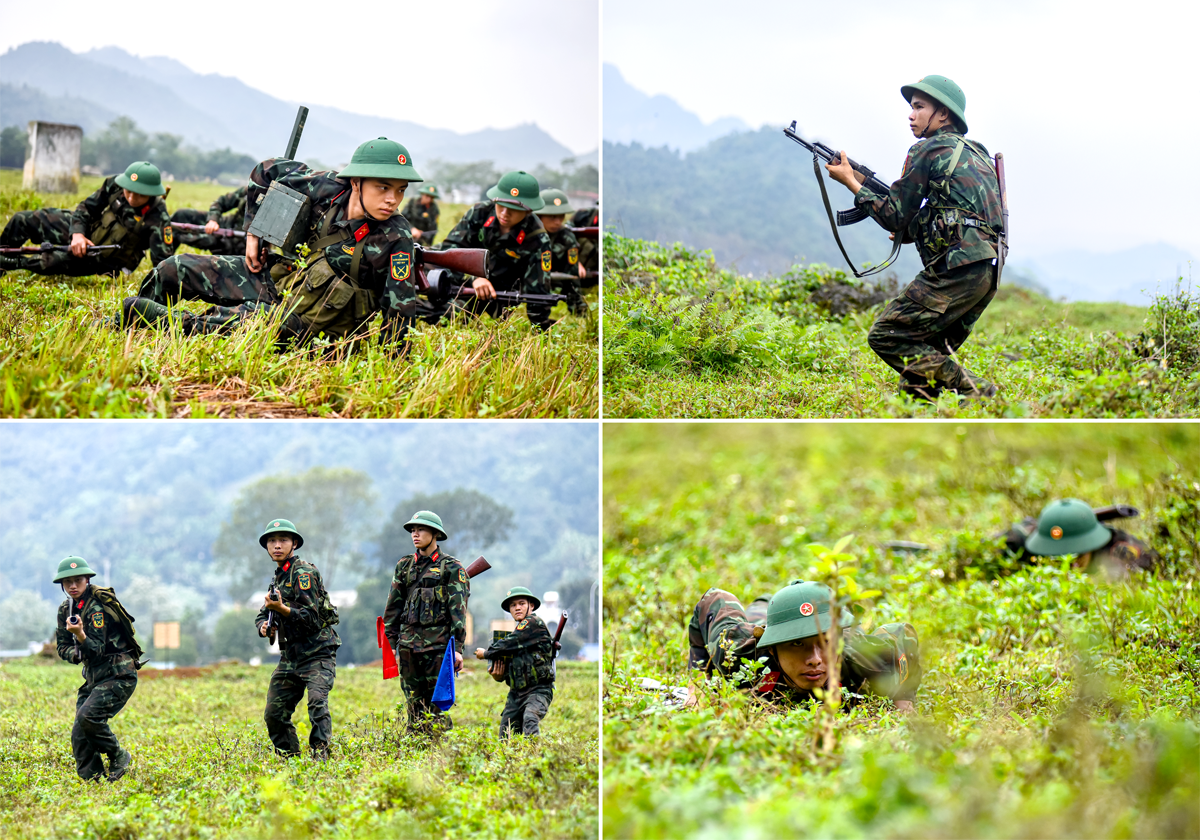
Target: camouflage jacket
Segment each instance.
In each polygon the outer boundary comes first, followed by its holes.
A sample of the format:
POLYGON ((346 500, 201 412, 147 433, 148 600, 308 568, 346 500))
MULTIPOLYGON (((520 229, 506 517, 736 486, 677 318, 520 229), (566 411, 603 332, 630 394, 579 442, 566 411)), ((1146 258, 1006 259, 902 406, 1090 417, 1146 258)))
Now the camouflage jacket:
POLYGON ((453 637, 456 652, 462 653, 466 637, 466 618, 470 587, 469 579, 464 568, 457 559, 436 549, 431 556, 406 555, 397 562, 384 613, 385 633, 393 647, 418 653, 443 650, 453 637))
POLYGON ((893 183, 887 195, 879 195, 864 185, 855 196, 855 205, 864 208, 883 228, 901 236, 904 243, 915 242, 925 268, 950 269, 997 257, 997 238, 1003 227, 998 180, 988 151, 980 144, 967 140, 950 127, 944 127, 929 138, 918 142, 909 149, 900 179, 893 183), (953 174, 948 171, 961 141, 962 145, 953 174))
POLYGON ((506 661, 505 682, 512 688, 521 690, 538 685, 553 685, 555 676, 553 640, 544 621, 534 613, 516 624, 515 629, 507 635, 492 642, 485 652, 485 658, 506 661))
MULTIPOLYGON (((1107 544, 1092 552, 1079 555, 1074 562, 1075 567, 1093 571, 1105 570, 1114 577, 1122 577, 1135 569, 1154 569, 1162 559, 1157 552, 1140 539, 1125 531, 1105 525, 1113 536, 1107 544)), ((1009 553, 1017 555, 1022 562, 1032 562, 1033 555, 1025 548, 1025 542, 1037 529, 1037 518, 1027 517, 1020 522, 1014 523, 1003 536, 1009 553)))
POLYGON ((572 227, 591 227, 599 225, 599 205, 591 208, 582 208, 575 211, 571 218, 570 223, 572 227))
MULTIPOLYGON (((547 294, 549 288, 546 275, 551 269, 552 256, 550 240, 536 215, 531 212, 507 234, 502 234, 491 200, 474 205, 447 236, 440 247, 444 250, 454 248, 486 248, 488 252, 488 278, 497 290, 522 292, 532 294, 547 294)), ((527 311, 530 322, 548 327, 550 306, 527 304, 527 311)))
MULTIPOLYGON (((341 641, 336 631, 323 622, 320 607, 322 597, 327 597, 319 570, 312 564, 294 555, 276 568, 273 581, 284 604, 292 610, 289 616, 276 614, 281 661, 295 664, 318 657, 335 655, 341 641)), ((272 613, 264 605, 256 616, 256 627, 260 631, 272 613)))
POLYGON ((89 585, 82 598, 72 603, 69 599, 60 604, 57 615, 56 646, 59 657, 73 664, 83 663, 83 676, 90 686, 102 680, 118 677, 136 677, 133 647, 115 618, 107 613, 89 585), (78 644, 75 638, 65 627, 68 614, 78 614, 81 618, 86 639, 78 644))
MULTIPOLYGON (((317 240, 324 215, 334 207, 331 233, 344 232, 344 240, 325 246, 323 253, 330 267, 342 278, 349 275, 356 243, 363 245, 356 286, 371 292, 374 307, 383 315, 380 343, 404 339, 416 309, 416 294, 412 274, 414 249, 408 221, 398 212, 386 220, 349 219, 347 213, 351 190, 349 179, 337 179, 332 172, 311 170, 301 162, 283 159, 271 159, 258 164, 249 176, 245 225, 248 230, 257 209, 271 182, 276 181, 309 197, 312 205, 309 216, 310 242, 317 240)), ((268 261, 271 266, 289 266, 281 256, 273 253, 268 261)), ((320 255, 310 254, 309 264, 320 255)))
MULTIPOLYGON (((715 589, 709 591, 697 606, 689 627, 690 667, 733 679, 743 665, 765 657, 765 666, 752 683, 739 685, 771 701, 797 703, 814 698, 812 692, 788 685, 777 658, 768 649, 759 650, 754 632, 756 625, 749 621, 740 603, 730 593, 715 589)), ((843 632, 844 647, 840 676, 841 685, 853 694, 871 693, 897 700, 913 700, 922 676, 918 639, 914 628, 907 623, 884 624, 868 634, 856 628, 846 628, 843 632)))
POLYGON ((98 190, 80 202, 71 215, 70 234, 81 233, 97 245, 121 245, 115 257, 104 257, 106 262, 110 260, 132 271, 137 267, 148 248, 153 267, 174 254, 176 245, 164 196, 153 197, 143 208, 133 208, 124 197, 123 191, 113 176, 106 179, 98 190))
POLYGON ((422 206, 419 196, 411 199, 405 204, 402 215, 409 222, 411 227, 426 232, 433 232, 430 236, 422 236, 420 243, 423 247, 427 247, 431 244, 438 229, 438 220, 440 213, 440 209, 436 200, 432 201, 429 206, 422 206))
POLYGON ((551 271, 569 273, 577 276, 580 246, 576 237, 565 225, 558 233, 549 236, 551 244, 551 271))
MULTIPOLYGON (((589 272, 597 271, 599 267, 599 249, 597 245, 598 240, 585 239, 579 242, 579 260, 589 272)), ((574 213, 571 220, 571 227, 598 227, 600 220, 599 206, 591 208, 582 208, 574 213)))
POLYGON ((217 221, 228 229, 242 230, 245 219, 248 187, 244 186, 234 191, 220 196, 210 205, 207 216, 207 221, 217 221), (222 215, 228 213, 233 210, 223 221, 222 215))

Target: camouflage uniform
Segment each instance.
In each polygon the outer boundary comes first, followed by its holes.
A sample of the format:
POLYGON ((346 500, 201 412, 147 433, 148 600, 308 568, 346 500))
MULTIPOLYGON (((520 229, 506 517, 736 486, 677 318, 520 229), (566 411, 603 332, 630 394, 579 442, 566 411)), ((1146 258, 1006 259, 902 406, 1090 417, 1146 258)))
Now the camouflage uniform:
POLYGON ((403 688, 407 702, 410 729, 425 728, 428 713, 436 716, 442 729, 453 725, 449 717, 431 703, 446 645, 453 642, 455 651, 461 654, 465 643, 467 605, 470 588, 469 579, 463 566, 452 556, 442 553, 439 547, 430 555, 407 554, 397 562, 383 617, 386 637, 395 649, 403 688))
MULTIPOLYGON (((172 215, 172 222, 203 225, 210 221, 216 221, 221 228, 232 230, 243 230, 246 206, 247 187, 243 187, 218 197, 211 205, 207 213, 193 208, 181 208, 172 215)), ((245 239, 241 237, 221 236, 188 231, 177 231, 176 235, 179 242, 200 250, 206 250, 216 255, 245 256, 245 239)))
MULTIPOLYGON (((317 754, 326 751, 332 735, 332 724, 327 699, 335 680, 337 648, 342 644, 336 631, 322 620, 320 599, 327 598, 319 572, 314 565, 294 555, 276 569, 274 581, 281 599, 292 610, 289 616, 275 615, 279 630, 280 662, 271 676, 264 716, 270 738, 277 753, 286 756, 299 755, 299 741, 291 717, 306 689, 308 693, 308 711, 311 727, 309 745, 317 754)), ((272 613, 265 606, 258 611, 255 625, 261 630, 272 613)))
MULTIPOLYGON (((758 650, 754 627, 735 595, 715 588, 707 591, 695 608, 689 627, 689 666, 711 675, 715 672, 731 679, 743 665, 767 657, 766 665, 752 685, 740 685, 766 700, 792 704, 814 699, 812 692, 788 686, 777 659, 769 649, 758 650)), ((854 695, 872 693, 898 700, 913 700, 922 676, 916 632, 908 623, 882 625, 869 634, 853 628, 843 629, 844 649, 841 667, 840 684, 854 695)))
MULTIPOLYGON (((1094 571, 1102 569, 1115 577, 1123 577, 1135 569, 1147 570, 1156 568, 1161 560, 1160 555, 1143 541, 1129 533, 1119 529, 1104 525, 1112 534, 1112 539, 1099 549, 1078 555, 1074 563, 1075 567, 1094 571)), ((1025 547, 1026 539, 1037 531, 1038 519, 1027 517, 1014 524, 1003 534, 1008 552, 1017 556, 1021 562, 1030 563, 1036 555, 1031 554, 1025 547)))
POLYGON ((279 334, 282 340, 303 339, 321 332, 336 339, 360 330, 378 311, 383 313, 380 344, 404 341, 416 303, 415 287, 411 279, 413 248, 408 222, 398 212, 385 221, 347 218, 351 188, 349 179, 339 179, 331 172, 310 170, 301 162, 273 158, 261 163, 251 172, 245 225, 249 229, 258 203, 273 180, 308 196, 312 202, 309 243, 336 238, 307 256, 308 268, 300 271, 276 252, 266 256, 264 271, 253 274, 241 258, 192 255, 179 256, 165 262, 146 277, 137 297, 125 300, 125 323, 139 321, 153 325, 168 320, 168 306, 181 299, 200 300, 215 305, 203 315, 176 312, 185 333, 227 332, 249 317, 265 312, 286 300, 289 308, 282 318, 279 334), (314 307, 299 314, 291 309, 306 302, 304 294, 315 294, 314 307), (355 251, 361 251, 357 282, 349 282, 355 251), (303 282, 314 286, 305 293, 303 282))
MULTIPOLYGON (((580 244, 579 260, 588 272, 597 272, 599 268, 599 255, 598 240, 584 239, 580 244)), ((598 227, 600 220, 599 204, 592 208, 584 208, 576 211, 569 222, 572 227, 598 227)))
POLYGON ((411 228, 415 228, 423 232, 419 242, 421 246, 426 248, 431 247, 437 234, 440 209, 436 200, 432 200, 428 206, 421 205, 420 196, 410 199, 404 206, 402 214, 409 223, 411 228))
MULTIPOLYGON (((489 251, 487 263, 489 280, 498 291, 515 291, 531 294, 548 294, 547 274, 551 265, 551 247, 549 238, 536 214, 530 213, 506 234, 501 234, 493 203, 489 200, 474 205, 447 236, 440 247, 444 250, 455 248, 484 248, 489 251)), ((434 324, 449 312, 451 305, 474 314, 487 313, 497 318, 514 305, 493 300, 486 302, 473 298, 441 302, 430 302, 421 306, 421 317, 434 324)), ((549 316, 551 305, 526 303, 528 320, 542 329, 548 329, 553 323, 549 316)), ((452 272, 450 276, 456 285, 467 282, 461 275, 452 272)))
POLYGON ((871 329, 867 340, 874 351, 902 376, 901 389, 918 396, 934 396, 943 388, 969 393, 987 386, 949 357, 963 345, 979 317, 995 295, 997 279, 992 261, 997 257, 998 236, 1003 226, 998 182, 986 148, 965 138, 949 124, 910 148, 900 179, 893 183, 887 195, 879 195, 864 185, 853 201, 887 230, 901 236, 904 243, 916 242, 924 268, 897 299, 887 306, 871 329), (951 176, 948 168, 957 155, 958 162, 951 176))
POLYGON ((115 274, 123 269, 132 272, 140 263, 145 252, 149 248, 152 265, 156 265, 174 254, 176 244, 164 198, 160 196, 151 197, 146 205, 135 209, 125 199, 122 188, 116 184, 114 176, 106 179, 99 189, 79 203, 74 211, 54 208, 18 212, 9 220, 0 236, 0 247, 21 247, 28 241, 33 244, 69 245, 73 234, 82 233, 96 245, 121 245, 120 250, 96 256, 75 257, 69 251, 54 251, 20 257, 19 268, 39 274, 82 276, 97 274, 115 274))
POLYGON ((540 722, 545 716, 552 701, 555 677, 553 640, 544 621, 535 614, 531 614, 516 625, 511 633, 491 643, 484 655, 487 660, 500 660, 505 662, 505 682, 510 688, 500 721, 500 738, 506 740, 512 730, 531 736, 539 734, 540 722))
POLYGON ((560 280, 556 278, 550 281, 551 290, 555 293, 566 295, 569 309, 573 314, 580 315, 588 314, 588 307, 581 294, 578 271, 580 248, 578 240, 565 224, 558 232, 552 235, 548 234, 551 244, 551 272, 569 275, 570 279, 560 280))
POLYGON ((69 599, 60 605, 57 617, 56 644, 58 655, 67 662, 83 664, 82 674, 85 682, 78 688, 76 715, 71 736, 72 748, 78 775, 86 780, 102 777, 106 773, 102 757, 107 754, 111 763, 121 748, 108 722, 127 704, 137 685, 137 672, 132 645, 115 618, 106 612, 90 585, 81 599, 73 604, 69 599), (66 628, 66 620, 70 613, 79 614, 86 636, 80 644, 66 628))

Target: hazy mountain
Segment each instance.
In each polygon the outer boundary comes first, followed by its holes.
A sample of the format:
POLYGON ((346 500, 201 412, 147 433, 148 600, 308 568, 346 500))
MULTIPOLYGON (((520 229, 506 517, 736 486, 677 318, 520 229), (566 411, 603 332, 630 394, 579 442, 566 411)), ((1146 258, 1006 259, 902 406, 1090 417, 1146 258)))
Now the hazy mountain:
POLYGON ((85 134, 98 132, 120 114, 82 98, 68 96, 52 96, 39 89, 23 85, 14 85, 0 82, 0 129, 15 124, 24 128, 30 120, 38 120, 78 125, 83 128, 85 134))
POLYGON ((670 97, 663 95, 649 96, 633 87, 625 80, 616 66, 606 63, 603 67, 603 139, 608 142, 628 144, 636 142, 648 147, 659 147, 665 145, 672 149, 687 152, 700 148, 710 141, 734 132, 751 130, 747 124, 735 117, 725 117, 706 125, 694 114, 684 109, 670 97))
MULTIPOLYGON (((41 92, 47 99, 32 101, 50 108, 56 121, 71 121, 93 130, 100 113, 130 116, 146 132, 169 132, 202 149, 228 147, 261 159, 282 153, 298 104, 279 100, 228 76, 195 73, 173 59, 163 57, 139 58, 113 46, 77 55, 56 42, 29 42, 0 55, 0 81, 15 88, 24 85, 41 92)), ((409 121, 353 114, 334 108, 311 105, 299 155, 335 166, 346 162, 354 148, 369 137, 388 136, 408 146, 419 168, 422 161, 437 159, 459 162, 493 160, 499 168, 532 168, 540 163, 556 166, 572 152, 533 123, 506 129, 487 129, 467 134, 425 127, 409 121)), ((6 87, 4 104, 0 108, 0 127, 23 123, 43 115, 30 116, 30 94, 10 109, 6 87)))
POLYGON ((1051 253, 1019 262, 1043 285, 1050 289, 1053 295, 1071 300, 1114 301, 1147 306, 1154 294, 1170 292, 1178 278, 1182 277, 1184 285, 1196 288, 1200 265, 1192 255, 1165 242, 1138 246, 1113 253, 1095 253, 1077 249, 1051 253))

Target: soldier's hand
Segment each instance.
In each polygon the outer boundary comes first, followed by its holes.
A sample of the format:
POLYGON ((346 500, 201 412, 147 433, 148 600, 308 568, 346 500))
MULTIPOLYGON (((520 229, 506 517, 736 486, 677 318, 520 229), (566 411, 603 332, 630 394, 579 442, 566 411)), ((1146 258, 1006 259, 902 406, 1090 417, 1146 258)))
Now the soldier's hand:
POLYGON ((472 284, 472 288, 476 290, 476 297, 483 300, 490 300, 496 297, 495 287, 485 278, 475 278, 472 284))
POLYGON ((895 706, 898 712, 907 715, 915 713, 915 707, 912 701, 904 700, 895 700, 895 706))
POLYGON ((73 233, 69 249, 71 254, 76 257, 84 257, 87 252, 87 248, 94 244, 83 234, 73 233))
POLYGON ((696 707, 698 704, 698 697, 693 686, 689 685, 688 688, 688 695, 682 706, 684 709, 696 707))
POLYGON ((246 239, 245 263, 250 270, 256 273, 261 271, 263 267, 259 254, 259 238, 255 235, 251 234, 247 231, 246 239))
POLYGON ((212 234, 216 232, 219 228, 219 224, 217 220, 208 220, 205 225, 204 232, 207 234, 212 234))
POLYGON ((488 672, 498 681, 502 680, 506 671, 506 664, 504 660, 495 660, 491 665, 488 672))
POLYGON ((825 165, 831 178, 857 194, 861 186, 857 176, 850 164, 848 156, 843 150, 837 163, 831 162, 825 165))
POLYGON ((462 654, 456 651, 454 655, 455 661, 455 672, 459 672, 462 668, 463 658, 462 654))
POLYGON ((578 276, 582 279, 586 278, 587 271, 582 262, 577 265, 578 271, 578 276))
POLYGON ((266 637, 268 632, 268 628, 265 623, 260 625, 258 629, 260 637, 266 637))
POLYGON ((475 648, 475 655, 477 659, 484 659, 486 651, 482 648, 475 648))
POLYGON ((411 228, 411 234, 414 240, 420 240, 423 231, 416 228, 411 228))

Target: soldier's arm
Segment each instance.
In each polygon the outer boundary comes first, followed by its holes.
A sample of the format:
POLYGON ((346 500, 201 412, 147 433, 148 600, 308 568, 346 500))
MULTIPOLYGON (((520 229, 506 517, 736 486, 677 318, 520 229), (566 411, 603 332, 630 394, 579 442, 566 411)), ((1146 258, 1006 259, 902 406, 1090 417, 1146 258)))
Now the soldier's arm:
POLYGON ((236 208, 239 202, 246 196, 247 187, 242 187, 235 191, 221 195, 209 207, 207 221, 219 221, 222 214, 236 208))
POLYGON ((70 231, 72 235, 77 233, 86 236, 93 225, 98 222, 107 204, 106 197, 110 179, 106 179, 103 185, 96 191, 81 201, 72 213, 70 231))
POLYGON ((466 635, 466 616, 470 582, 465 570, 459 563, 454 563, 448 570, 448 611, 451 634, 454 639, 456 652, 463 653, 466 635))
POLYGON ((401 621, 401 616, 407 597, 407 591, 402 574, 400 562, 397 562, 383 615, 385 634, 394 648, 398 640, 401 621))
POLYGON ((473 207, 466 213, 455 227, 446 235, 440 246, 441 250, 456 248, 483 247, 483 243, 476 241, 480 229, 478 220, 479 212, 479 207, 473 207))
POLYGON ((271 613, 264 605, 259 610, 256 617, 255 622, 256 627, 261 635, 263 626, 265 625, 271 613))
POLYGON ((384 255, 387 261, 382 268, 386 275, 381 303, 382 323, 379 339, 380 345, 398 345, 406 340, 408 331, 416 314, 417 302, 416 287, 414 281, 414 244, 407 233, 396 241, 390 254, 384 255))
POLYGON ((541 618, 536 615, 532 615, 518 624, 518 629, 506 636, 491 643, 485 652, 485 658, 495 658, 509 656, 525 650, 530 650, 553 645, 553 639, 550 634, 547 626, 541 618))
POLYGON ((149 237, 149 251, 152 266, 156 266, 160 263, 174 254, 177 246, 173 231, 169 234, 168 232, 171 222, 164 205, 157 214, 158 218, 149 225, 150 232, 149 237), (167 244, 168 234, 172 240, 167 244))
POLYGON ((78 654, 76 637, 66 629, 66 620, 68 609, 66 605, 60 605, 55 636, 57 652, 61 659, 77 665, 81 660, 78 654))
MULTIPOLYGON (((912 150, 901 177, 892 184, 887 195, 879 195, 865 185, 861 187, 854 199, 855 206, 864 208, 876 222, 886 230, 904 235, 906 241, 910 241, 911 234, 910 225, 920 209, 923 200, 928 194, 931 174, 942 158, 946 158, 947 145, 943 140, 928 140, 919 144, 912 150)), ((944 168, 948 161, 942 160, 940 165, 944 168)))
POLYGON ((870 634, 857 633, 846 636, 846 665, 850 678, 844 683, 853 690, 856 684, 875 694, 888 697, 897 702, 913 700, 922 678, 919 643, 915 628, 906 622, 881 625, 870 634))
POLYGON ((93 608, 88 610, 86 615, 81 616, 85 636, 83 640, 78 643, 81 657, 85 660, 92 660, 100 657, 103 652, 109 627, 109 618, 101 609, 93 608), (101 627, 96 628, 93 617, 99 612, 103 617, 101 627))

